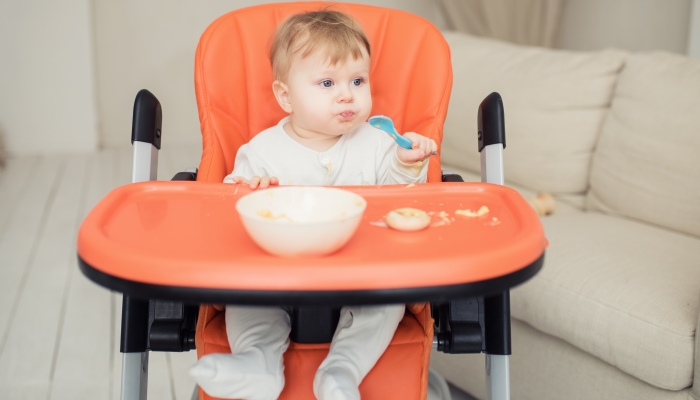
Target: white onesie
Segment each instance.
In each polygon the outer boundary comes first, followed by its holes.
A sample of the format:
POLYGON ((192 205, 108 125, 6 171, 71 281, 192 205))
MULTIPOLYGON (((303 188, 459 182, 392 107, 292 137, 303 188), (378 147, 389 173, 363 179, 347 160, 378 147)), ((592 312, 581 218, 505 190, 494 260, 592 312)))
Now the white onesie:
MULTIPOLYGON (((233 172, 225 178, 224 182, 233 183, 233 177, 276 176, 282 185, 363 185, 420 183, 426 181, 428 160, 413 164, 403 164, 396 155, 396 144, 389 135, 365 123, 343 135, 333 147, 323 153, 312 150, 293 140, 282 128, 289 120, 287 116, 275 126, 261 132, 238 150, 233 172)), ((291 327, 289 314, 280 307, 249 307, 227 305, 225 314, 227 335, 232 354, 212 354, 202 357, 190 370, 190 374, 204 391, 215 397, 253 400, 272 400, 278 398, 284 386, 283 355, 288 346, 291 327)), ((405 305, 384 306, 347 306, 342 308, 339 322, 328 355, 319 368, 313 382, 314 393, 319 400, 360 400, 359 385, 387 348, 405 311, 405 305)))
POLYGON ((397 145, 388 134, 365 123, 343 135, 334 146, 323 152, 317 152, 295 141, 282 128, 290 120, 287 116, 276 125, 261 132, 248 143, 240 147, 236 157, 233 171, 223 181, 227 183, 233 183, 233 176, 241 176, 247 179, 257 176, 276 176, 282 185, 312 185, 319 186, 395 184, 419 183, 426 181, 428 160, 410 165, 402 163, 396 156, 397 145))

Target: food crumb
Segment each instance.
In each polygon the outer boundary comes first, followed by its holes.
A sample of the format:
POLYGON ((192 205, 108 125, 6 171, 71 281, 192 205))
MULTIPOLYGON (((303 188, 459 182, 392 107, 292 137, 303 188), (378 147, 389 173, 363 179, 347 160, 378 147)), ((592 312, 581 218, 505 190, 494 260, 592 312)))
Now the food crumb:
POLYGON ((431 222, 431 227, 435 227, 447 225, 451 224, 451 223, 454 219, 450 218, 448 213, 444 211, 439 211, 441 212, 431 212, 427 213, 432 217, 436 217, 440 219, 439 220, 432 223, 431 222))
POLYGON ((469 217, 479 217, 488 214, 490 210, 485 206, 481 206, 478 211, 473 211, 469 209, 459 210, 455 210, 455 214, 464 216, 469 217))
POLYGON ((292 220, 287 216, 283 213, 278 215, 273 215, 271 211, 267 209, 263 210, 257 210, 256 214, 263 218, 273 220, 286 219, 291 222, 292 220))

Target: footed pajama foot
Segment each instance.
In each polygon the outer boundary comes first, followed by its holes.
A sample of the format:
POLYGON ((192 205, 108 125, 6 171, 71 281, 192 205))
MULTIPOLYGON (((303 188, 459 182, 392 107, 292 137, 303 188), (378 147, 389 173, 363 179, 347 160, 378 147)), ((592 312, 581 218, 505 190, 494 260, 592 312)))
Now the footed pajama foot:
POLYGON ((278 398, 284 386, 284 376, 282 372, 275 374, 270 374, 261 366, 256 366, 254 357, 250 357, 245 354, 211 354, 202 357, 195 365, 190 368, 189 374, 204 391, 211 396, 229 399, 262 400, 274 400, 278 398))
POLYGON ((319 369, 316 374, 314 381, 314 394, 318 400, 360 400, 360 393, 358 387, 357 379, 349 372, 340 368, 332 368, 328 370, 319 369))

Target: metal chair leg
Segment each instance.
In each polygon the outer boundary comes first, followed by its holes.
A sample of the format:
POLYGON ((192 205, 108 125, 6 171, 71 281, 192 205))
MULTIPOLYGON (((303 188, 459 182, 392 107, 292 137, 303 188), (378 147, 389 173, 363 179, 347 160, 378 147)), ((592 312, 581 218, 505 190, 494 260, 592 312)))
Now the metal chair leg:
POLYGON ((147 400, 148 369, 149 351, 138 353, 123 353, 121 392, 121 400, 147 400))
POLYGON ((496 355, 486 354, 486 373, 487 395, 487 400, 510 400, 509 367, 509 355, 496 355))

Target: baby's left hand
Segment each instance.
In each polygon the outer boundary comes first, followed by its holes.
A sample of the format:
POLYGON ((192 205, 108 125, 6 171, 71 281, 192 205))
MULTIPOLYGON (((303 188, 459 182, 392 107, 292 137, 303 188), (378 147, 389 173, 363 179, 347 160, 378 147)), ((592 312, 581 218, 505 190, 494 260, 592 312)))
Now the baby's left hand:
POLYGON ((403 136, 412 141, 412 149, 405 149, 399 146, 397 150, 397 155, 400 161, 407 164, 412 164, 429 158, 433 153, 437 151, 437 146, 435 141, 419 134, 414 132, 406 132, 403 136))

